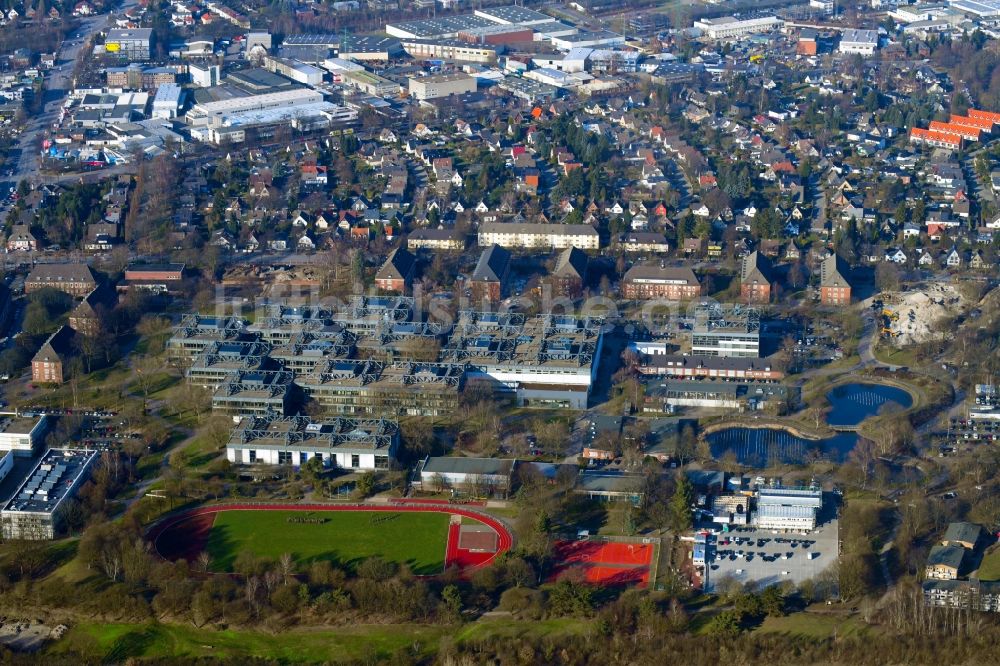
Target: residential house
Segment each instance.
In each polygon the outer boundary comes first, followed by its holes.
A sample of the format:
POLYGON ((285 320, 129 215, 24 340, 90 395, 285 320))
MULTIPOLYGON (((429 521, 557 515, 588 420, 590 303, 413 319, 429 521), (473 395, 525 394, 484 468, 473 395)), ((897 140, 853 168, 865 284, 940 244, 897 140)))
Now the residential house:
POLYGON ((946 253, 943 259, 943 265, 948 268, 952 268, 952 269, 961 267, 962 263, 962 257, 956 248, 952 248, 948 253, 946 253))
POLYGON ((38 242, 31 232, 28 225, 19 224, 13 226, 7 240, 6 247, 8 252, 13 252, 17 251, 30 252, 38 250, 38 242))
POLYGON ((569 247, 576 247, 586 250, 599 250, 599 234, 592 226, 583 224, 506 223, 496 223, 484 223, 479 226, 478 243, 482 248, 496 243, 502 247, 565 249, 569 247))
POLYGON ((887 248, 884 255, 884 260, 887 261, 898 264, 905 264, 908 259, 907 255, 900 248, 887 248))
POLYGON ((968 550, 975 550, 983 538, 983 530, 981 526, 975 523, 963 522, 954 522, 949 524, 940 544, 947 546, 959 546, 968 550))
POLYGON ((947 580, 955 580, 959 578, 966 554, 966 550, 960 546, 935 545, 930 551, 925 568, 925 577, 930 579, 947 580))
POLYGON ((465 247, 466 238, 464 233, 451 229, 433 229, 426 228, 414 230, 407 236, 407 248, 410 250, 425 249, 443 251, 462 251, 465 247))
POLYGON ((619 244, 624 252, 629 253, 665 253, 669 252, 669 245, 664 234, 652 232, 632 232, 622 236, 619 244))

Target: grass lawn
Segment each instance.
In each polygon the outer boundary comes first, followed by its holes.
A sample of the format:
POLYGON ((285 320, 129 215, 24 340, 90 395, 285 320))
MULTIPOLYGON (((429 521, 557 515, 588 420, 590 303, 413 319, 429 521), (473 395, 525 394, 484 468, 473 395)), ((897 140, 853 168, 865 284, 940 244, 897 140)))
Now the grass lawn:
POLYGON ((984 555, 980 566, 978 572, 979 579, 983 581, 995 581, 1000 580, 1000 548, 995 548, 984 555))
POLYGON ((890 346, 882 345, 875 345, 873 348, 873 355, 881 362, 893 365, 912 367, 918 364, 916 359, 911 349, 898 349, 890 346))
POLYGON ((466 625, 454 635, 455 642, 460 643, 487 639, 508 638, 513 639, 528 636, 583 636, 593 631, 593 621, 576 618, 558 618, 535 621, 516 620, 506 617, 493 619, 483 619, 466 625))
POLYGON ((247 550, 258 556, 277 560, 283 553, 291 553, 297 562, 306 563, 319 559, 329 559, 343 566, 354 566, 370 556, 380 556, 387 560, 408 565, 415 574, 435 574, 443 571, 448 529, 449 515, 441 513, 403 513, 371 512, 237 511, 217 513, 206 548, 212 559, 212 569, 218 571, 230 571, 238 553, 247 550), (325 519, 321 524, 288 522, 291 517, 325 519))
POLYGON ((759 634, 774 633, 797 637, 813 639, 826 639, 834 636, 841 638, 852 636, 858 636, 865 633, 870 629, 858 618, 836 613, 819 613, 802 612, 780 617, 767 617, 762 625, 754 631, 759 634))
POLYGON ((63 639, 52 644, 47 653, 51 656, 73 654, 105 663, 123 663, 132 658, 186 660, 241 657, 261 659, 281 663, 357 663, 389 658, 392 654, 403 651, 412 656, 429 657, 442 635, 449 631, 448 627, 413 625, 357 626, 318 629, 288 630, 274 635, 261 632, 202 629, 187 626, 158 624, 111 624, 81 623, 73 626, 63 639))

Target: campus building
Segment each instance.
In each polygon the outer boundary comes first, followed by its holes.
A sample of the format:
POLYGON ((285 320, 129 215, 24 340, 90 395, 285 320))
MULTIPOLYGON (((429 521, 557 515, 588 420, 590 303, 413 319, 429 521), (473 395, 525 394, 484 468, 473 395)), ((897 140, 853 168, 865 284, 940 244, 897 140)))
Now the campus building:
POLYGON ((846 263, 837 254, 831 254, 821 263, 820 292, 820 302, 825 305, 848 305, 851 301, 851 286, 848 279, 849 269, 846 263))
POLYGON ((25 293, 29 294, 44 288, 53 288, 64 292, 76 297, 83 297, 90 293, 98 285, 93 273, 87 264, 38 264, 25 279, 25 293))
POLYGON ((714 379, 780 381, 785 374, 777 369, 766 359, 733 357, 672 355, 664 354, 641 354, 639 369, 641 374, 663 376, 681 379, 714 379))
POLYGON ((314 400, 324 413, 333 415, 438 416, 451 415, 457 409, 459 395, 465 381, 465 369, 462 365, 450 364, 405 362, 385 363, 372 360, 337 360, 322 364, 310 372, 300 375, 295 380, 306 396, 314 400))
POLYGON ((622 294, 624 298, 632 300, 646 299, 689 300, 701 296, 701 286, 693 270, 687 267, 674 268, 661 265, 651 265, 635 264, 624 274, 622 282, 622 294))
POLYGON ((214 343, 229 341, 243 341, 248 340, 245 322, 235 317, 224 317, 192 314, 184 317, 175 329, 165 345, 169 362, 176 365, 189 365, 192 360, 214 343))
POLYGON ((241 423, 233 432, 227 445, 227 458, 231 463, 241 465, 288 465, 297 467, 305 464, 310 458, 317 457, 323 461, 324 466, 359 471, 388 469, 395 458, 399 442, 398 424, 394 420, 335 418, 316 422, 305 416, 282 417, 266 416, 252 416, 243 419, 241 423))
POLYGON ((426 457, 419 467, 419 478, 422 491, 460 490, 478 497, 505 496, 511 488, 513 471, 516 461, 511 459, 454 457, 426 457))
POLYGON ((231 374, 212 394, 212 410, 236 416, 259 415, 287 415, 293 396, 293 374, 285 371, 238 371, 231 374))
POLYGON ((48 416, 44 415, 33 417, 20 416, 16 413, 0 414, 0 451, 6 451, 13 452, 15 456, 30 456, 35 449, 39 446, 48 430, 48 416))
POLYGON ((92 464, 98 456, 96 450, 50 449, 41 458, 31 473, 0 511, 0 526, 4 540, 50 540, 55 538, 63 529, 61 506, 74 496, 88 476, 92 464))
POLYGON ((460 314, 455 329, 442 352, 442 361, 469 365, 465 381, 482 381, 491 386, 499 397, 512 399, 520 406, 564 407, 585 410, 598 366, 603 338, 603 319, 561 315, 544 315, 529 317, 516 313, 492 313, 465 311, 460 314))
POLYGON ((205 349, 195 357, 185 374, 189 382, 213 390, 227 382, 234 373, 261 371, 269 369, 271 365, 268 354, 271 348, 267 344, 253 341, 217 340, 209 343, 205 349))
POLYGON ((742 300, 747 303, 768 303, 772 296, 772 285, 774 281, 771 262, 765 255, 758 251, 754 251, 743 259, 741 267, 741 278, 740 291, 742 300))
POLYGON ((759 313, 756 309, 739 306, 729 308, 713 305, 697 308, 691 339, 691 354, 695 356, 706 356, 748 358, 760 358, 760 328, 759 313))
POLYGON ((497 245, 492 245, 484 249, 470 278, 469 285, 474 301, 478 303, 485 301, 495 305, 502 299, 510 272, 511 256, 509 251, 497 245))
POLYGON ((753 523, 760 529, 781 530, 805 532, 815 529, 819 512, 823 504, 822 491, 818 489, 803 488, 766 487, 758 490, 757 507, 753 523))

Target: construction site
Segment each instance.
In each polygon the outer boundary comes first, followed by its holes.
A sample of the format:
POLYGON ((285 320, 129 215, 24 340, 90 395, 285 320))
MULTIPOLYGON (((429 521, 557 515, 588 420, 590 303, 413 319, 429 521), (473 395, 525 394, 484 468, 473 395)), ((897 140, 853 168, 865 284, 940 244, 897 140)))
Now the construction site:
POLYGON ((881 302, 881 306, 878 311, 881 337, 899 348, 928 341, 936 334, 936 325, 940 320, 961 314, 967 306, 965 299, 956 287, 946 283, 929 283, 912 290, 903 292, 888 292, 872 299, 869 305, 881 302))

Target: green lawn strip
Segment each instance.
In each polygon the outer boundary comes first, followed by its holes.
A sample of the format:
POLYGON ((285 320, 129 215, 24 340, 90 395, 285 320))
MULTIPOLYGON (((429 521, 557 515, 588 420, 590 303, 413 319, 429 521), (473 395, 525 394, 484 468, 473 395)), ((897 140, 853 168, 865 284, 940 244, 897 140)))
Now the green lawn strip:
POLYGON ((379 556, 387 560, 409 565, 413 572, 419 574, 436 574, 443 570, 449 519, 445 513, 400 513, 378 512, 239 511, 224 511, 217 515, 207 543, 207 550, 212 559, 212 569, 218 571, 230 571, 238 553, 246 549, 258 556, 277 560, 283 553, 291 553, 298 563, 303 564, 319 559, 328 559, 341 565, 353 567, 368 557, 379 556), (315 518, 325 520, 320 524, 291 522, 290 518, 315 518))
POLYGON ((433 653, 439 640, 451 628, 425 625, 367 625, 317 629, 289 630, 276 635, 259 632, 209 629, 156 623, 140 624, 110 624, 82 623, 72 627, 65 637, 47 650, 50 655, 78 654, 82 657, 120 664, 131 658, 177 658, 248 657, 290 663, 332 663, 369 659, 373 656, 384 659, 399 651, 426 657, 433 653))
POLYGON ((841 638, 861 635, 869 629, 859 620, 853 617, 847 617, 842 614, 801 612, 781 617, 768 617, 755 631, 760 634, 773 633, 815 639, 822 639, 834 637, 841 638))
POLYGON ((978 570, 978 578, 983 581, 995 581, 1000 580, 1000 548, 994 548, 985 554, 978 570))
POLYGON ((455 643, 488 639, 507 638, 520 638, 527 635, 536 636, 578 636, 588 634, 594 626, 592 621, 575 618, 562 618, 534 621, 513 620, 507 616, 502 618, 482 619, 474 623, 466 625, 455 636, 455 643))

